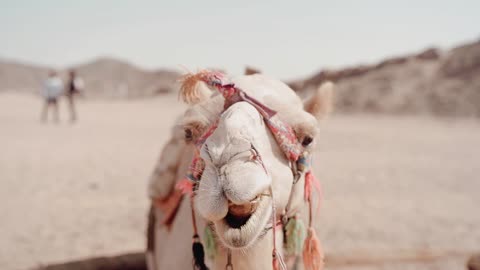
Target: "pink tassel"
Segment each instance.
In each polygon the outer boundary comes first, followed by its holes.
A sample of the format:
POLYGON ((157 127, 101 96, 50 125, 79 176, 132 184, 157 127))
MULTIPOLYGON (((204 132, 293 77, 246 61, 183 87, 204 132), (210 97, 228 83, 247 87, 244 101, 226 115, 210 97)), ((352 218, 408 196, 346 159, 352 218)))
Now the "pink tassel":
MULTIPOLYGON (((324 263, 323 264, 324 257, 320 242, 317 236, 315 231, 312 226, 313 213, 312 208, 312 192, 314 188, 318 192, 320 197, 318 203, 320 203, 321 199, 321 190, 319 181, 315 177, 312 172, 313 171, 308 171, 305 176, 305 199, 309 204, 309 226, 306 238, 304 244, 303 255, 304 265, 306 270, 322 270, 324 263)), ((318 206, 317 210, 320 208, 318 206)))
POLYGON ((304 195, 305 201, 311 203, 312 197, 312 187, 318 193, 319 197, 318 201, 317 210, 318 211, 320 207, 320 203, 322 199, 322 191, 320 183, 311 170, 305 174, 305 180, 304 195))
POLYGON ((304 243, 303 257, 304 265, 306 270, 322 270, 324 265, 324 257, 322 248, 319 240, 314 229, 311 226, 308 230, 308 235, 304 243))
POLYGON ((182 194, 192 195, 193 193, 193 189, 194 183, 186 178, 181 180, 176 184, 176 189, 181 191, 182 194))
POLYGON ((304 197, 305 195, 305 201, 307 201, 307 202, 311 200, 312 188, 312 187, 317 191, 321 198, 322 192, 319 180, 315 177, 312 171, 310 169, 305 175, 305 192, 304 197))
POLYGON ((305 182, 304 193, 304 197, 306 202, 309 202, 311 198, 312 188, 312 184, 314 176, 313 175, 309 170, 305 175, 305 182))

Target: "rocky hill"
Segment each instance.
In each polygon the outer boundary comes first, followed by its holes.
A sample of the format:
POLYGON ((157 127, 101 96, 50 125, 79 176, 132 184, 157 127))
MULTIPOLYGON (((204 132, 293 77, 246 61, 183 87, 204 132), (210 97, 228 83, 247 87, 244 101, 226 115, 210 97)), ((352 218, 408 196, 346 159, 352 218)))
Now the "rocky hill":
POLYGON ((47 76, 48 72, 48 68, 37 66, 24 64, 11 61, 5 61, 0 60, 0 92, 6 90, 13 90, 17 91, 26 92, 38 91, 38 88, 41 84, 43 79, 47 76))
MULTIPOLYGON (((101 58, 91 62, 73 67, 83 79, 85 83, 85 94, 87 97, 102 98, 126 98, 145 97, 175 91, 178 86, 176 82, 180 75, 178 72, 169 70, 160 70, 148 71, 134 66, 126 62, 110 58, 101 58)), ((41 86, 49 71, 49 67, 44 67, 29 65, 8 61, 0 61, 0 91, 7 91, 36 92, 41 86)), ((59 71, 66 82, 67 69, 59 71)))
MULTIPOLYGON (((377 64, 356 66, 337 70, 324 70, 310 77, 289 83, 301 96, 307 96, 324 81, 331 80, 337 84, 336 97, 336 110, 342 112, 363 112, 401 114, 427 114, 451 116, 471 116, 480 117, 480 40, 445 51, 431 48, 416 54, 391 58, 377 64)), ((139 68, 126 62, 110 58, 101 58, 94 61, 73 67, 85 81, 85 96, 97 98, 127 98, 146 97, 176 91, 178 86, 176 82, 180 76, 179 72, 168 70, 156 70, 150 71, 139 68)), ((28 92, 37 92, 48 72, 48 68, 0 60, 0 91, 9 90, 28 92)), ((63 77, 67 78, 63 70, 63 77)))
POLYGON ((336 82, 337 86, 336 95, 337 110, 343 112, 351 112, 414 113, 454 116, 480 116, 480 40, 444 52, 432 48, 416 54, 388 59, 377 64, 352 67, 339 70, 324 70, 308 78, 289 83, 293 88, 303 95, 307 95, 324 81, 330 80, 336 82))
POLYGON ((100 97, 117 97, 121 98, 144 97, 175 91, 177 87, 176 83, 181 73, 169 70, 165 70, 147 71, 125 62, 110 58, 102 58, 92 62, 74 67, 74 68, 84 80, 86 85, 86 92, 89 96, 100 97))

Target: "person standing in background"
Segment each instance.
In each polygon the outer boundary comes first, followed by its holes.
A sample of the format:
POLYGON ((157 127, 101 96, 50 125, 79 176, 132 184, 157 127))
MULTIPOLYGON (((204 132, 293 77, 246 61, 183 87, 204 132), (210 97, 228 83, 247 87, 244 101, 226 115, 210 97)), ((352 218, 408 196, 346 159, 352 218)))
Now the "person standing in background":
POLYGON ((83 80, 77 76, 74 70, 70 70, 69 73, 69 78, 67 88, 68 88, 66 94, 68 101, 70 113, 70 119, 71 123, 74 123, 77 119, 77 114, 75 106, 75 95, 80 93, 80 92, 83 88, 83 80))
POLYGON ((62 81, 55 71, 50 71, 49 76, 44 83, 43 88, 41 93, 45 101, 41 114, 41 121, 46 123, 49 108, 52 107, 53 111, 53 119, 55 123, 59 122, 58 98, 64 90, 64 86, 62 81))

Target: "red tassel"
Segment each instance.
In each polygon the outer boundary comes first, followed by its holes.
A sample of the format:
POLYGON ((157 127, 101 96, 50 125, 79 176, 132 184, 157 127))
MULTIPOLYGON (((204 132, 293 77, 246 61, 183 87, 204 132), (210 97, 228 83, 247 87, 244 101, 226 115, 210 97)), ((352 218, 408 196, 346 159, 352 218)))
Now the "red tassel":
POLYGON ((306 270, 322 270, 324 265, 324 257, 322 248, 319 240, 314 229, 311 226, 308 230, 308 235, 305 240, 304 245, 303 256, 304 266, 306 270))

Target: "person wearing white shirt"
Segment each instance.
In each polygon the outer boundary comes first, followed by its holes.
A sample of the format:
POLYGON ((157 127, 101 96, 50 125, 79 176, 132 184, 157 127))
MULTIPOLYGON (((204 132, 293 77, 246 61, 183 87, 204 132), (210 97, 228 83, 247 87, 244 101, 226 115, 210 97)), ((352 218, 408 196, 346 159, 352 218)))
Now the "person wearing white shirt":
POLYGON ((59 120, 58 99, 63 92, 64 88, 63 82, 54 70, 49 73, 49 76, 44 83, 41 94, 45 101, 41 114, 41 121, 46 123, 47 119, 48 111, 51 107, 53 111, 53 119, 57 124, 59 120))

